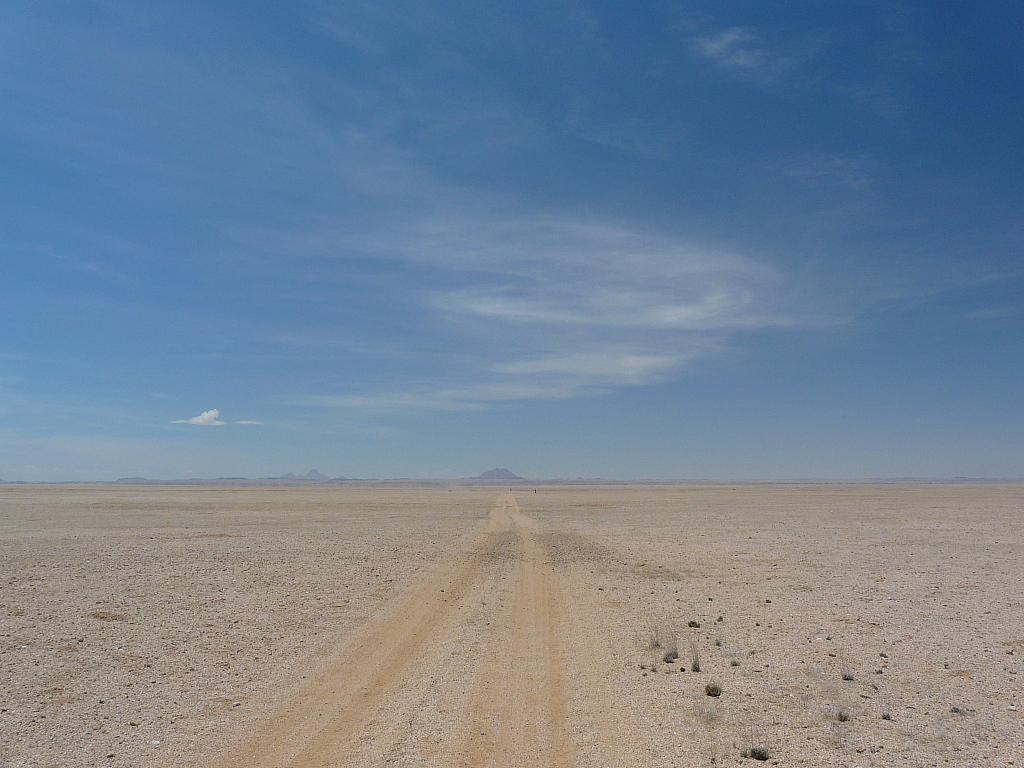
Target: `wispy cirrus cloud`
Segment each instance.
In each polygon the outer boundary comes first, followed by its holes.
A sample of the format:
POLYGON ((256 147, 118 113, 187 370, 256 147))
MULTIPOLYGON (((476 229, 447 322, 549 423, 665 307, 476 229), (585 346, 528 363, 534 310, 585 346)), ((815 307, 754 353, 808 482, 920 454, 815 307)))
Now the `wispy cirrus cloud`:
POLYGON ((496 365, 495 370, 501 373, 526 376, 566 376, 623 383, 648 381, 652 377, 662 374, 680 365, 688 358, 684 355, 650 354, 637 353, 629 350, 616 351, 605 350, 592 352, 572 353, 562 355, 520 360, 496 365))
POLYGON ((809 183, 829 182, 853 190, 866 190, 873 185, 879 175, 879 162, 866 153, 853 153, 847 154, 812 151, 799 154, 786 159, 781 170, 792 178, 809 183))
POLYGON ((416 387, 394 391, 352 392, 305 397, 307 404, 359 410, 441 409, 472 410, 518 401, 600 395, 625 387, 649 384, 682 375, 688 365, 721 351, 738 333, 797 324, 801 321, 782 306, 780 274, 761 262, 721 249, 689 243, 679 238, 639 233, 622 227, 572 219, 483 217, 459 223, 435 220, 398 231, 373 244, 363 241, 357 247, 458 274, 462 287, 452 290, 426 288, 422 293, 424 308, 445 326, 471 339, 476 366, 461 377, 470 376, 472 384, 454 386, 442 376, 416 387))
POLYGON ((833 43, 833 34, 827 30, 809 30, 796 37, 775 31, 758 29, 751 26, 732 26, 691 36, 690 45, 693 54, 736 78, 767 86, 785 82, 795 82, 807 85, 818 80, 819 76, 808 66, 813 62, 827 58, 827 51, 833 43))
POLYGON ((503 403, 543 399, 567 399, 596 390, 581 385, 577 386, 506 382, 500 382, 461 387, 426 387, 401 391, 318 396, 308 397, 304 402, 311 405, 370 411, 425 410, 460 411, 477 410, 503 403))
POLYGON ((720 31, 695 37, 693 41, 694 51, 700 56, 727 70, 739 73, 750 73, 763 71, 770 61, 769 54, 761 45, 757 34, 750 28, 737 26, 728 28, 720 31))

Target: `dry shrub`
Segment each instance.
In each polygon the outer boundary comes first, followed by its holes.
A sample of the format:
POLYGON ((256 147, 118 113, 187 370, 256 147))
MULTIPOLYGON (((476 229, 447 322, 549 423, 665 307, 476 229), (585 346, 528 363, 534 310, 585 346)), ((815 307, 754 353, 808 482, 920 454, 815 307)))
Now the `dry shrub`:
POLYGON ((691 668, 693 672, 701 672, 701 664, 699 650, 697 644, 694 640, 690 640, 689 645, 691 664, 691 668))
POLYGON ((670 623, 664 622, 655 623, 648 620, 646 630, 646 645, 648 650, 654 658, 659 658, 666 663, 671 663, 678 659, 678 641, 676 633, 670 623))

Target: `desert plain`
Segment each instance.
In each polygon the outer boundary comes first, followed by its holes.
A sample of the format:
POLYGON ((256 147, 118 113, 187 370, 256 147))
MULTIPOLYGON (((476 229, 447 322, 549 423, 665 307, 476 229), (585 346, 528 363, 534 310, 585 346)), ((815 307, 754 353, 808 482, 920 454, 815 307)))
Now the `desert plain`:
POLYGON ((300 487, 0 486, 0 764, 6 768, 110 767, 319 768, 330 766, 603 766, 1024 766, 1024 486, 1005 484, 894 484, 537 486, 396 485, 300 487))

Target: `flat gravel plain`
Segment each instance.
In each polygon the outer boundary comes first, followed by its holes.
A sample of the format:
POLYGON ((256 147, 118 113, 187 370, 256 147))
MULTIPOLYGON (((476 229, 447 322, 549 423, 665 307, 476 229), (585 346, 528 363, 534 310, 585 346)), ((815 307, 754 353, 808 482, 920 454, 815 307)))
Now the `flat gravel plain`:
POLYGON ((760 764, 862 766, 1024 765, 1024 487, 1017 485, 809 485, 515 486, 416 485, 264 487, 0 486, 0 764, 11 768, 97 766, 295 766, 727 766, 760 764))

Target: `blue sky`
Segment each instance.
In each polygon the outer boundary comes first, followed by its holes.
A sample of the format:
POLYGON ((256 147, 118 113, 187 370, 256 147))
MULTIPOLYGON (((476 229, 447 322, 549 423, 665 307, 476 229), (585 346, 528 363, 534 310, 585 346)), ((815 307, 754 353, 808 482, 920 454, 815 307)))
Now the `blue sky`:
POLYGON ((498 464, 532 476, 741 478, 1024 475, 1024 272, 1022 210, 1024 54, 1017 3, 526 2, 513 4, 392 2, 201 3, 15 2, 0 11, 0 478, 32 480, 277 474, 316 467, 331 475, 432 477, 469 475, 498 464))

